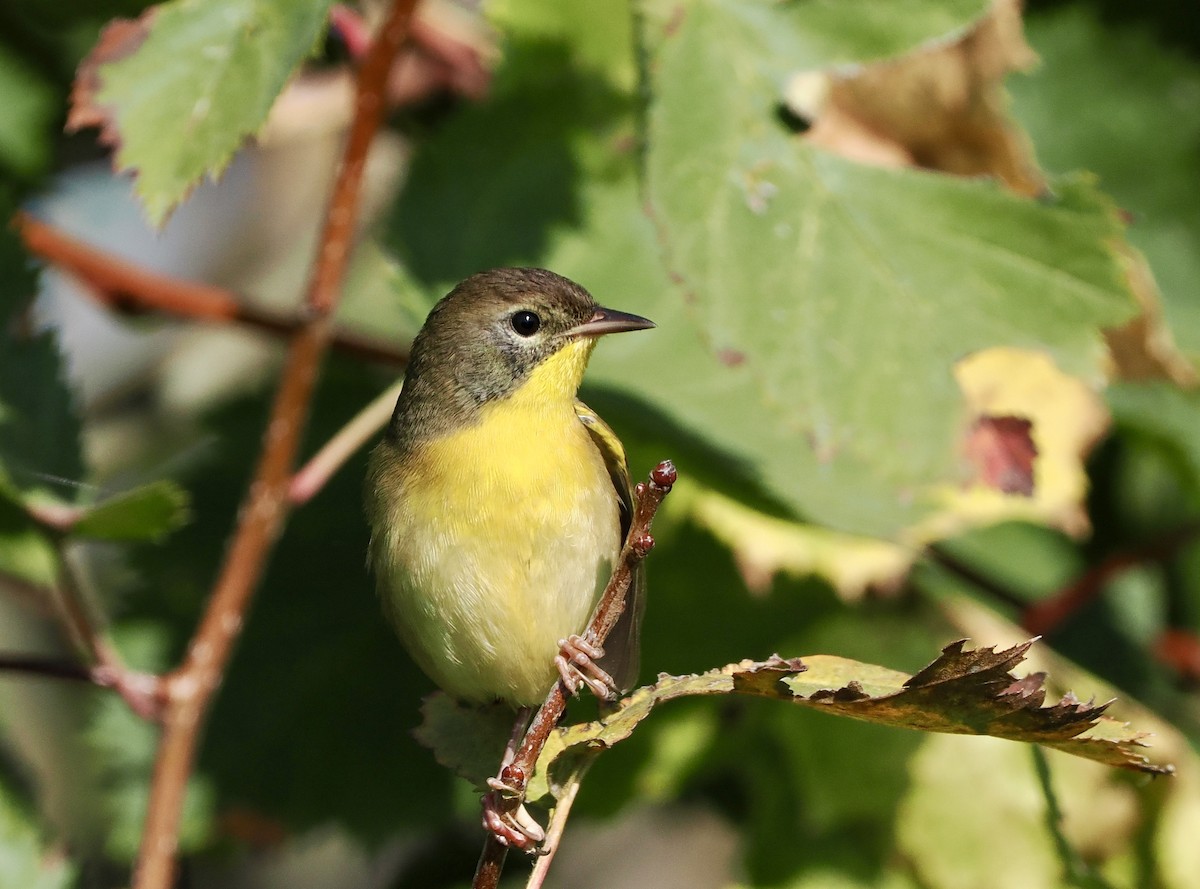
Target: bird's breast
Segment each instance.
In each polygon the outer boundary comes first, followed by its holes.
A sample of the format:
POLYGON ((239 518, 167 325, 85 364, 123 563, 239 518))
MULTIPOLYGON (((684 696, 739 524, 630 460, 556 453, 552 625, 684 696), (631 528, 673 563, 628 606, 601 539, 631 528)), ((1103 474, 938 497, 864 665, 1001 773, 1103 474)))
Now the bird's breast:
POLYGON ((582 631, 609 576, 620 545, 618 499, 602 457, 576 415, 573 400, 565 404, 510 400, 485 407, 480 422, 407 452, 390 479, 377 479, 379 505, 389 514, 384 537, 373 542, 373 558, 383 594, 414 657, 436 682, 457 696, 470 699, 503 698, 520 705, 538 703, 553 680, 552 662, 559 638, 582 631))

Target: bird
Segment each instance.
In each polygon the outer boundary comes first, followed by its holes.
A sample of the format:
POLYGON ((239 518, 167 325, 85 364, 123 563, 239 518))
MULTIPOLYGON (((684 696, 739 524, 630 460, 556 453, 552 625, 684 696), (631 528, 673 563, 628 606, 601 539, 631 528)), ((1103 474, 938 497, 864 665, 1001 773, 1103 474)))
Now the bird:
POLYGON ((601 418, 576 397, 589 359, 600 336, 655 327, 647 318, 599 306, 584 287, 543 268, 498 268, 468 276, 434 306, 412 345, 404 382, 385 434, 369 458, 365 500, 370 532, 369 556, 382 606, 414 661, 441 689, 463 702, 503 701, 517 709, 537 707, 560 677, 573 693, 584 684, 600 695, 632 687, 637 671, 637 639, 644 605, 644 583, 639 570, 621 618, 602 650, 581 637, 616 564, 631 519, 632 495, 623 444, 601 418))

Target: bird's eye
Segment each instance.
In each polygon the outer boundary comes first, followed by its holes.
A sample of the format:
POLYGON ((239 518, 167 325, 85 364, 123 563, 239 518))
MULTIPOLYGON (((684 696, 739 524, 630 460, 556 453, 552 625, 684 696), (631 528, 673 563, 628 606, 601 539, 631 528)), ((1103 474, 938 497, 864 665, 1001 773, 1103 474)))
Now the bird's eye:
POLYGON ((534 335, 539 329, 541 325, 541 319, 536 313, 526 310, 522 310, 513 314, 511 318, 511 323, 512 327, 517 334, 524 337, 528 337, 534 335))

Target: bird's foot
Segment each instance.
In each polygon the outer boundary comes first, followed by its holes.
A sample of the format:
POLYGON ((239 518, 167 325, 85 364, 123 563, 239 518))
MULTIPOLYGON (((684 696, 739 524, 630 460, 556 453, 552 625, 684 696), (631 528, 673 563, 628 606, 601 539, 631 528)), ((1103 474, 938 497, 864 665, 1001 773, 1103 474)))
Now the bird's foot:
POLYGON ((482 797, 482 822, 485 829, 504 845, 534 854, 540 854, 540 848, 546 838, 545 831, 533 818, 523 804, 519 802, 522 793, 515 787, 498 778, 488 778, 487 783, 491 791, 482 797))
POLYGON ((583 636, 573 635, 559 641, 560 653, 553 659, 566 690, 574 696, 582 686, 587 686, 600 700, 611 701, 616 698, 618 691, 612 676, 598 666, 597 661, 604 656, 604 650, 583 636))

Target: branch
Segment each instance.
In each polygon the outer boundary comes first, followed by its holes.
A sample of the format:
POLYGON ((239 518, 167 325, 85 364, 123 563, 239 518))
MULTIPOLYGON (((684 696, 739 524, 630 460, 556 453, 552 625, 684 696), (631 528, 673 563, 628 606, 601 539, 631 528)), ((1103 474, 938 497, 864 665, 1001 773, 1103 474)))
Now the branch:
MULTIPOLYGON (((18 212, 12 222, 28 251, 80 279, 93 299, 117 311, 132 312, 153 310, 167 315, 211 323, 237 323, 277 336, 290 337, 298 333, 305 324, 300 319, 251 306, 230 291, 210 285, 187 281, 154 272, 93 247, 24 212, 18 212)), ((330 343, 332 348, 348 355, 385 364, 401 366, 407 362, 407 351, 394 348, 391 344, 351 332, 341 331, 331 334, 330 343)))
MULTIPOLYGON (((676 480, 677 472, 670 460, 659 463, 651 473, 648 483, 639 483, 635 490, 634 516, 617 564, 588 628, 588 636, 601 646, 621 616, 637 565, 644 559, 654 545, 650 527, 658 508, 676 480)), ((553 688, 531 722, 512 762, 502 769, 499 780, 516 793, 504 795, 505 813, 515 812, 521 804, 526 786, 549 735, 563 715, 567 701, 567 692, 561 680, 553 688)), ((472 884, 473 889, 493 889, 497 886, 508 848, 494 835, 488 834, 472 884)))
POLYGON ((57 679, 64 679, 98 684, 95 670, 77 662, 34 655, 0 654, 0 671, 25 674, 57 679))
POLYGON ((89 678, 98 685, 116 690, 136 714, 149 721, 155 721, 160 717, 163 705, 163 682, 160 676, 131 670, 127 667, 105 631, 95 621, 63 543, 60 538, 56 543, 59 566, 57 591, 64 623, 76 643, 86 652, 93 664, 88 671, 89 678))
POLYGON ((183 664, 165 680, 168 698, 134 881, 134 889, 168 889, 174 877, 178 832, 186 785, 196 753, 200 730, 241 628, 247 608, 262 575, 268 554, 281 531, 288 505, 288 487, 319 368, 332 338, 331 315, 337 303, 351 245, 367 150, 380 123, 384 107, 383 95, 392 60, 405 38, 416 0, 395 0, 357 76, 355 114, 330 202, 307 298, 307 318, 292 338, 266 434, 260 463, 239 513, 238 524, 200 625, 193 638, 183 664))
POLYGON ((1064 622, 1097 597, 1110 580, 1129 569, 1145 562, 1160 562, 1169 559, 1173 554, 1200 534, 1200 523, 1189 523, 1150 543, 1110 555, 1088 570, 1075 581, 1062 588, 1051 597, 1027 607, 1021 619, 1022 627, 1034 634, 1044 635, 1056 629, 1064 622))
POLYGON ((401 379, 378 396, 330 439, 292 478, 288 494, 290 503, 294 506, 302 505, 318 493, 333 475, 352 455, 385 426, 391 415, 403 384, 401 379))
POLYGON ((55 616, 91 665, 36 655, 0 654, 0 671, 87 682, 117 691, 136 714, 148 721, 157 720, 162 708, 162 684, 159 676, 128 669, 103 629, 94 620, 65 548, 64 535, 50 526, 45 526, 52 539, 58 566, 56 587, 44 587, 0 571, 0 581, 5 591, 16 591, 29 597, 32 603, 48 606, 47 616, 55 616))

